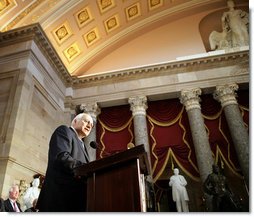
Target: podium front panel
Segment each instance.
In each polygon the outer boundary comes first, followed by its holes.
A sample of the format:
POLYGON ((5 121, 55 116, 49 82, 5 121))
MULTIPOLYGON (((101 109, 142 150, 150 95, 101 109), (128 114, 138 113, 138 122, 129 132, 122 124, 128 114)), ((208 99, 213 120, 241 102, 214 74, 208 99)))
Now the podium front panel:
POLYGON ((119 164, 113 165, 102 170, 97 171, 91 174, 87 179, 87 211, 90 212, 140 212, 142 208, 141 202, 140 191, 140 180, 139 159, 135 159, 119 164))

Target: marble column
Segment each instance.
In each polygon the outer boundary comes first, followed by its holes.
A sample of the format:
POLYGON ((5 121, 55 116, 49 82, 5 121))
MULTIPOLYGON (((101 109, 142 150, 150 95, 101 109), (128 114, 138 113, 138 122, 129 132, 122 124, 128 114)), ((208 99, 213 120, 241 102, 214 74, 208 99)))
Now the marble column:
POLYGON ((229 84, 217 86, 214 94, 214 98, 221 103, 228 125, 230 132, 234 145, 238 158, 238 160, 242 170, 247 186, 249 186, 249 137, 247 128, 245 127, 243 119, 236 99, 236 95, 235 91, 239 90, 238 89, 238 85, 234 83, 235 84, 229 84))
POLYGON ((199 170, 200 176, 202 182, 203 184, 207 177, 212 171, 212 166, 214 162, 214 160, 212 156, 212 152, 210 146, 208 136, 205 128, 204 121, 201 111, 199 94, 200 95, 201 95, 201 91, 200 87, 195 89, 189 90, 182 90, 180 100, 183 105, 184 105, 187 112, 193 141, 199 170))
POLYGON ((134 127, 135 143, 136 147, 138 145, 144 144, 144 146, 148 156, 148 159, 150 168, 151 170, 150 150, 148 135, 147 125, 146 114, 147 104, 147 100, 146 96, 136 96, 138 97, 133 97, 129 98, 128 102, 129 102, 133 117, 134 123, 134 127))
POLYGON ((97 117, 100 113, 101 111, 97 103, 85 103, 80 105, 80 110, 84 112, 88 113, 92 116, 94 124, 94 125, 89 135, 89 136, 84 139, 85 144, 87 144, 87 148, 89 153, 90 159, 92 161, 96 160, 96 149, 94 149, 89 145, 91 141, 96 141, 96 131, 97 117))

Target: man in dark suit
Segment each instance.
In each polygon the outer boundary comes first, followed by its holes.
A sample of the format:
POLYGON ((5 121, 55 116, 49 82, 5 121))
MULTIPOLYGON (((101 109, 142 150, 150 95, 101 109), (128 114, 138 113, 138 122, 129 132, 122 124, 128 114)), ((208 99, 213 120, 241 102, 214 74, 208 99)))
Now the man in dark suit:
POLYGON ((9 197, 8 199, 4 201, 4 206, 5 212, 22 212, 21 207, 20 209, 20 204, 17 200, 19 196, 19 189, 18 185, 15 185, 11 187, 9 191, 9 197))
POLYGON ((90 134, 93 126, 93 121, 91 115, 84 113, 80 113, 73 120, 70 127, 62 125, 57 128, 53 134, 49 143, 48 164, 44 182, 38 199, 36 208, 41 212, 80 212, 85 211, 86 195, 85 180, 79 178, 74 176, 73 169, 74 168, 90 161, 87 149, 82 140, 90 134))
POLYGON ((4 201, 4 199, 0 198, 0 212, 5 212, 4 201))

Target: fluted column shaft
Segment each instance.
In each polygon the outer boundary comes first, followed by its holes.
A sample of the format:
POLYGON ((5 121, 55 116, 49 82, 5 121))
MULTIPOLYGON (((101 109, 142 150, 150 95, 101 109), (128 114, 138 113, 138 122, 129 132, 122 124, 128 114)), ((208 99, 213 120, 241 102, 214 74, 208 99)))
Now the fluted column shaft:
POLYGON ((133 97, 129 98, 130 109, 131 109, 133 117, 134 127, 135 141, 135 145, 139 145, 144 144, 145 149, 147 153, 150 166, 151 168, 150 151, 147 126, 146 116, 147 102, 147 98, 144 96, 139 96, 137 97, 133 97))
POLYGON ((201 111, 200 103, 199 102, 200 100, 199 95, 201 95, 201 89, 197 88, 198 89, 186 90, 181 91, 181 97, 180 99, 182 104, 184 105, 187 112, 191 130, 194 146, 197 159, 198 166, 202 183, 206 180, 207 176, 212 172, 212 164, 214 163, 214 159, 213 159, 208 137, 207 133, 205 129, 204 120, 201 111))
POLYGON ((89 135, 89 136, 84 139, 85 144, 87 144, 87 149, 89 153, 90 159, 92 161, 96 160, 96 149, 94 149, 89 145, 91 141, 96 141, 96 131, 97 117, 100 113, 101 111, 97 103, 85 103, 80 105, 80 110, 84 112, 88 113, 92 116, 93 120, 93 124, 94 124, 92 129, 89 135))
POLYGON ((236 93, 234 92, 238 90, 238 84, 229 84, 217 86, 214 94, 214 98, 221 103, 228 125, 230 132, 239 161, 247 186, 249 186, 249 138, 248 131, 245 126, 236 98, 236 93))

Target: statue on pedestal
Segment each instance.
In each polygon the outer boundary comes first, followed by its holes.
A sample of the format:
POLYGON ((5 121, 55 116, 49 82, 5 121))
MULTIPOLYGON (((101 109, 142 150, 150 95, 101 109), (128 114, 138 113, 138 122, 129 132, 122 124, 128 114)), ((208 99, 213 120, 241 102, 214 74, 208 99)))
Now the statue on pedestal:
POLYGON ((176 203, 176 207, 178 212, 189 212, 188 203, 189 199, 187 191, 185 186, 187 185, 187 182, 183 175, 179 175, 179 170, 180 169, 176 168, 174 170, 174 176, 173 174, 170 178, 169 186, 173 187, 172 188, 172 193, 173 201, 177 202, 176 203))
POLYGON ((210 174, 208 176, 204 183, 204 190, 207 194, 212 195, 212 211, 217 212, 224 212, 239 211, 241 210, 241 206, 239 202, 229 187, 228 182, 226 178, 221 172, 219 166, 214 164, 213 167, 213 172, 210 174))
POLYGON ((211 49, 214 50, 218 50, 222 49, 238 47, 247 46, 249 45, 249 32, 248 27, 249 21, 249 17, 248 13, 242 10, 238 9, 234 9, 234 4, 233 0, 228 0, 227 3, 229 9, 228 11, 223 13, 221 20, 222 24, 222 32, 212 31, 209 37, 209 41, 211 49))
POLYGON ((35 178, 32 183, 32 187, 29 187, 25 193, 23 197, 23 201, 25 206, 25 210, 26 209, 33 207, 33 204, 34 200, 38 198, 40 193, 40 189, 39 187, 40 183, 40 179, 39 178, 35 178))

